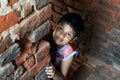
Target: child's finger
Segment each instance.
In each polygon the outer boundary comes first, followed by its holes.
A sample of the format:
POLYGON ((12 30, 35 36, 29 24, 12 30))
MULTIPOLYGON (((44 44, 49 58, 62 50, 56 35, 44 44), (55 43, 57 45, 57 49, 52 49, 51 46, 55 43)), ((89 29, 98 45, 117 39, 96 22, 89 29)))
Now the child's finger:
POLYGON ((51 70, 55 71, 55 68, 52 66, 48 66, 50 67, 46 67, 46 70, 51 70))
POLYGON ((49 78, 53 78, 53 76, 46 76, 49 78))
POLYGON ((46 67, 46 69, 53 69, 53 66, 48 66, 50 67, 46 67))
POLYGON ((53 70, 44 70, 48 73, 53 73, 55 71, 53 70))
POLYGON ((48 72, 45 74, 50 75, 54 75, 54 72, 48 72))
POLYGON ((45 71, 48 76, 48 78, 53 78, 55 74, 56 69, 55 68, 51 63, 49 66, 46 66, 46 70, 45 71))
POLYGON ((47 73, 48 77, 49 78, 53 78, 54 77, 54 73, 47 73))

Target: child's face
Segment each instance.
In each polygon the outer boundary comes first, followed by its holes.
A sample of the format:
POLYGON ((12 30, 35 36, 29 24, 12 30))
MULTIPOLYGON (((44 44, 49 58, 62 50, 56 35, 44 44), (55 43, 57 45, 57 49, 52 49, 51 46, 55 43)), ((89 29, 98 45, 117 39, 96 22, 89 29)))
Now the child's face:
POLYGON ((53 33, 53 37, 54 41, 58 46, 62 46, 69 43, 71 40, 72 42, 72 38, 73 39, 75 35, 75 31, 70 27, 71 26, 65 23, 63 24, 61 24, 57 26, 53 33))

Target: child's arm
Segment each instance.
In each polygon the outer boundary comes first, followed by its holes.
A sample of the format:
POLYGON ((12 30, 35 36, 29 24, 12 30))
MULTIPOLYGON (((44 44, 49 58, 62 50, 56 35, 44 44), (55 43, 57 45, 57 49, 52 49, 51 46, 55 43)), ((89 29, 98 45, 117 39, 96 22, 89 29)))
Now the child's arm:
POLYGON ((64 76, 66 76, 70 67, 71 64, 73 60, 73 56, 71 57, 65 61, 62 62, 61 67, 61 71, 64 76))
POLYGON ((56 70, 55 74, 53 79, 56 80, 65 80, 66 77, 69 70, 71 64, 73 60, 73 56, 71 57, 65 61, 62 62, 61 67, 61 72, 59 72, 56 70))

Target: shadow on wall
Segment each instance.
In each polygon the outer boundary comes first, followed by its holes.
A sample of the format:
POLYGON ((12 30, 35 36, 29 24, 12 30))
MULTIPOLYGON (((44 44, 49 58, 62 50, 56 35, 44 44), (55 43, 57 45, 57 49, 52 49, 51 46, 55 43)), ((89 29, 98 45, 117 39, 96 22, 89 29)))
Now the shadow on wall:
POLYGON ((89 68, 84 65, 81 65, 78 69, 78 70, 74 72, 70 79, 71 80, 87 80, 87 79, 93 71, 89 68), (87 71, 87 72, 86 73, 86 71, 87 71))
POLYGON ((90 43, 92 39, 94 37, 94 33, 93 29, 94 31, 94 26, 91 24, 90 23, 87 18, 86 20, 85 18, 84 22, 85 30, 79 35, 77 40, 75 42, 74 40, 75 47, 76 45, 77 50, 79 53, 77 57, 75 57, 71 66, 71 79, 69 80, 76 80, 74 79, 80 80, 78 79, 83 80, 87 80, 84 78, 88 78, 86 77, 93 71, 91 70, 86 66, 84 65, 86 64, 88 59, 86 55, 87 54, 89 53, 89 50, 92 45, 91 43, 90 43), (88 71, 88 73, 84 73, 87 71, 88 71))

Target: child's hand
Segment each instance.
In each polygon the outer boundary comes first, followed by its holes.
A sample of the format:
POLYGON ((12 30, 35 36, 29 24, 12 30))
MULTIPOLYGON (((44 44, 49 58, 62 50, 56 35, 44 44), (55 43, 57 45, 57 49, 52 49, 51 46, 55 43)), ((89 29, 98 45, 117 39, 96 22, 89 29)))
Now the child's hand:
POLYGON ((55 74, 55 70, 56 71, 54 66, 52 65, 49 66, 45 68, 47 69, 45 71, 48 76, 48 78, 54 78, 55 74))

